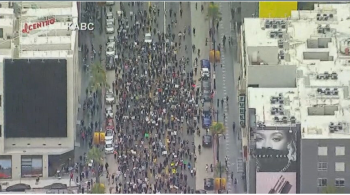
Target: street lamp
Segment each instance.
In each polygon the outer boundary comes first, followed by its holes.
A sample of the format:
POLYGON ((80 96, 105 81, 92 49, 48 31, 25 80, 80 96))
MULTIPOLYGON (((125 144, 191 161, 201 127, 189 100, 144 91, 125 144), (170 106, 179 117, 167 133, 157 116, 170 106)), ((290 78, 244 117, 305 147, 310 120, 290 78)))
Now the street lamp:
POLYGON ((215 112, 217 116, 217 122, 219 122, 218 115, 219 117, 219 111, 218 110, 216 111, 215 112))

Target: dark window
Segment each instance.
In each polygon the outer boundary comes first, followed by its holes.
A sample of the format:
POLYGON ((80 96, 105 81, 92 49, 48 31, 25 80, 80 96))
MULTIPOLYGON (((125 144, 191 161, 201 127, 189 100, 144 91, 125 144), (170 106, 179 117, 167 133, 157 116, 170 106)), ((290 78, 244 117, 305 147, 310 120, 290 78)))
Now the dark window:
POLYGON ((11 156, 9 156, 1 155, 0 158, 0 179, 11 179, 12 177, 12 160, 11 156))
POLYGON ((0 108, 2 105, 2 96, 0 94, 0 108))
POLYGON ((42 176, 43 172, 43 167, 42 156, 22 156, 21 161, 21 176, 22 178, 31 177, 35 177, 42 176))
POLYGON ((345 185, 345 179, 343 178, 336 178, 335 181, 335 186, 338 187, 344 187, 345 185))
POLYGON ((0 28, 0 38, 3 38, 3 28, 0 28))
POLYGON ((318 186, 321 187, 327 186, 327 178, 318 178, 318 186))
POLYGON ((0 125, 0 137, 2 137, 2 125, 0 125))

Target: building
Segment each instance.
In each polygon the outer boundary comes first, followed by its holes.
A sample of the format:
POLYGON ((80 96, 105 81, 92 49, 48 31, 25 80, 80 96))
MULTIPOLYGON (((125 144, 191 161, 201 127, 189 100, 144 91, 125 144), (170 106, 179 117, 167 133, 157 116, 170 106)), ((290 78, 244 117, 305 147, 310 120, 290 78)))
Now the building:
POLYGON ((0 97, 1 101, 0 114, 0 167, 1 165, 0 176, 6 179, 15 179, 40 176, 45 177, 55 176, 57 170, 69 164, 74 157, 74 148, 75 132, 77 121, 78 98, 80 94, 80 73, 78 51, 78 31, 69 31, 67 24, 71 22, 76 23, 78 19, 77 2, 40 2, 28 1, 11 3, 1 2, 0 15, 0 39, 0 97))
MULTIPOLYGON (((245 18, 242 30, 242 68, 246 71, 247 101, 246 121, 249 147, 248 185, 249 193, 269 193, 270 190, 293 193, 296 184, 296 193, 320 193, 327 187, 333 187, 341 192, 350 193, 350 169, 346 169, 350 164, 347 160, 350 156, 350 98, 349 94, 350 80, 350 57, 349 53, 350 43, 350 4, 317 4, 314 11, 292 11, 291 16, 287 18, 245 18), (294 176, 289 175, 292 171, 286 171, 288 175, 271 175, 269 179, 265 173, 264 178, 271 183, 267 183, 257 175, 268 171, 256 170, 257 162, 267 162, 272 159, 280 159, 281 155, 297 161, 295 172, 294 176), (289 156, 290 152, 282 154, 275 151, 276 143, 269 146, 267 141, 268 133, 271 129, 275 133, 283 130, 293 133, 296 144, 296 159, 289 156), (280 189, 274 188, 274 184, 290 187, 280 189), (266 187, 265 191, 261 191, 261 186, 266 187), (248 28, 255 25, 260 28, 248 28)), ((283 135, 274 141, 281 143, 283 135)), ((277 160, 282 163, 286 160, 277 160)))

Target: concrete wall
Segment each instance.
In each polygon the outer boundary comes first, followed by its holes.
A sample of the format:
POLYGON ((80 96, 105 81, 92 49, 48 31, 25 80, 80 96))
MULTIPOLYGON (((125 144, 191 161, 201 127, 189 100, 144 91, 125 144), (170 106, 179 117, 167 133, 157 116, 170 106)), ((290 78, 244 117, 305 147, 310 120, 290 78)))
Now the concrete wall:
POLYGON ((279 48, 276 46, 266 46, 252 47, 248 46, 247 49, 247 53, 249 56, 249 58, 250 64, 254 64, 254 62, 257 62, 257 64, 260 64, 260 62, 266 63, 270 65, 274 65, 278 64, 279 59, 278 58, 279 48))
POLYGON ((288 65, 289 66, 279 65, 250 65, 252 66, 248 66, 248 85, 253 85, 258 84, 260 88, 295 88, 296 86, 296 66, 288 65))
POLYGON ((332 61, 333 58, 329 55, 329 52, 303 52, 303 59, 306 60, 313 60, 328 61, 332 61))
POLYGON ((300 193, 322 193, 322 188, 317 186, 317 178, 327 178, 327 183, 330 187, 335 185, 335 178, 345 178, 345 187, 339 188, 342 193, 350 193, 350 165, 349 161, 350 157, 350 141, 343 139, 323 139, 319 140, 313 139, 302 139, 301 144, 301 172, 300 193), (345 156, 335 156, 335 146, 345 146, 345 156), (335 172, 335 162, 345 162, 345 172, 335 172), (323 147, 328 146, 328 156, 318 156, 318 146, 323 147), (318 162, 328 162, 328 167, 327 171, 318 171, 318 162))
POLYGON ((0 125, 2 126, 1 131, 0 144, 0 154, 3 154, 4 152, 4 117, 3 112, 4 114, 3 105, 3 74, 3 61, 0 60, 0 94, 2 98, 1 99, 0 116, 0 125))

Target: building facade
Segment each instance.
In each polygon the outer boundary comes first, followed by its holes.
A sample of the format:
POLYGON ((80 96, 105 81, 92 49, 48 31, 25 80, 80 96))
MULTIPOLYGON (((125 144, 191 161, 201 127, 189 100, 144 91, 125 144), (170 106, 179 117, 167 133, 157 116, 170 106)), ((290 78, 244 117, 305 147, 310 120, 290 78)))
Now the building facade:
MULTIPOLYGON (((277 156, 275 150, 277 143, 283 143, 286 133, 281 133, 281 128, 290 128, 292 132, 297 131, 296 141, 300 144, 298 152, 296 178, 297 193, 321 193, 329 188, 345 193, 350 193, 348 172, 346 168, 348 164, 350 131, 350 78, 350 36, 349 32, 350 4, 316 4, 314 10, 309 11, 292 11, 289 18, 245 18, 242 30, 242 59, 243 69, 246 70, 247 104, 249 111, 247 118, 247 129, 249 145, 249 164, 248 168, 249 176, 249 193, 266 193, 273 192, 294 193, 293 185, 288 175, 271 178, 277 186, 289 184, 288 190, 280 188, 273 188, 263 191, 259 190, 263 185, 258 184, 260 171, 256 170, 258 166, 257 161, 269 161, 264 158, 272 158, 277 156), (274 144, 262 146, 256 142, 265 143, 272 134, 276 135, 274 144), (258 28, 250 28, 254 25, 258 28)), ((279 158, 283 154, 278 153, 279 158)))
MULTIPOLYGON (((80 82, 81 80, 78 53, 78 31, 68 31, 67 24, 71 22, 76 23, 78 19, 78 11, 76 2, 41 2, 28 1, 12 3, 1 2, 0 15, 5 15, 0 20, 0 58, 0 92, 2 104, 0 108, 0 129, 1 133, 0 140, 0 165, 3 168, 2 179, 15 179, 40 176, 45 177, 53 176, 60 167, 69 164, 73 158, 74 142, 76 135, 75 131, 77 122, 78 101, 80 93, 80 82), (56 75, 52 72, 52 78, 58 78, 65 79, 66 86, 62 86, 66 91, 66 115, 66 124, 62 134, 50 133, 54 121, 50 118, 39 130, 29 129, 21 136, 10 130, 16 128, 10 128, 11 119, 8 109, 9 105, 4 105, 11 97, 3 92, 12 85, 5 83, 11 75, 4 75, 11 68, 15 71, 14 67, 18 65, 20 71, 25 71, 27 67, 19 65, 24 63, 23 60, 28 61, 28 66, 34 66, 28 73, 35 72, 35 68, 39 71, 38 65, 41 60, 43 68, 52 71, 49 65, 55 63, 61 65, 64 72, 60 75, 56 75), (43 66, 45 63, 49 66, 43 66)), ((35 118, 36 114, 50 106, 55 110, 55 105, 40 105, 33 110, 33 116, 26 116, 35 118)), ((31 121, 18 118, 19 123, 25 125, 31 121)), ((26 100, 23 107, 27 107, 30 101, 26 100)), ((39 124, 43 121, 38 120, 34 126, 39 124)), ((15 97, 19 97, 21 95, 15 94, 11 94, 15 97)), ((44 79, 40 84, 47 82, 44 79)), ((50 86, 46 84, 43 89, 50 86)), ((36 96, 38 99, 42 96, 36 96)))

